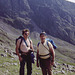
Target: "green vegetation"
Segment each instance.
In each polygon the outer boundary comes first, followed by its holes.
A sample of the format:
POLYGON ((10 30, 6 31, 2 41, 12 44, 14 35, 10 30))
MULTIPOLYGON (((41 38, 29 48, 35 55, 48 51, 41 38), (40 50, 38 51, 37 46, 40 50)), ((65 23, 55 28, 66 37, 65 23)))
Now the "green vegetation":
POLYGON ((35 39, 32 39, 34 45, 37 46, 37 44, 39 41, 35 39))
MULTIPOLYGON (((11 38, 10 36, 9 38, 10 34, 9 35, 2 31, 0 31, 0 37, 1 35, 0 40, 0 75, 5 75, 3 74, 8 75, 19 75, 19 69, 20 65, 19 67, 19 61, 17 56, 13 55, 10 54, 12 53, 7 52, 7 53, 3 51, 6 50, 7 50, 11 52, 15 52, 15 40, 14 40, 16 36, 13 35, 13 38, 11 34, 11 38), (8 56, 1 56, 1 54, 5 54, 8 56)), ((56 62, 60 63, 61 64, 66 63, 67 64, 74 65, 75 67, 74 59, 74 55, 75 57, 74 53, 75 54, 73 49, 71 53, 71 49, 70 48, 69 50, 67 46, 63 46, 61 43, 60 47, 58 44, 58 48, 55 50, 56 56, 56 62)), ((41 69, 36 67, 36 60, 34 65, 33 63, 33 74, 31 75, 42 75, 41 69)), ((61 70, 61 68, 62 64, 61 66, 59 65, 58 67, 61 67, 56 69, 53 68, 53 71, 54 75, 65 75, 65 74, 60 74, 62 73, 55 74, 56 72, 61 70)), ((65 71, 66 75, 71 75, 75 75, 75 73, 73 72, 69 72, 68 70, 68 73, 65 69, 65 71)), ((38 40, 32 38, 33 43, 35 46, 35 48, 38 42, 38 40)), ((25 74, 26 72, 26 65, 25 67, 25 74)), ((36 51, 36 48, 35 49, 36 51)))
MULTIPOLYGON (((18 59, 13 59, 9 57, 1 57, 0 55, 0 74, 3 75, 6 73, 6 75, 19 75, 19 63, 18 59), (14 65, 15 62, 17 65, 14 65)), ((31 75, 42 75, 41 70, 41 69, 36 67, 36 61, 34 65, 33 63, 33 74, 31 75)), ((67 73, 66 71, 67 75, 74 75, 75 73, 71 73, 69 72, 67 73)), ((55 71, 59 71, 61 69, 58 69, 53 72, 55 73, 55 71)), ((63 74, 59 73, 57 74, 59 75, 65 75, 63 74)), ((25 74, 26 72, 26 66, 25 68, 25 74)), ((54 74, 54 75, 58 75, 56 74, 54 74)))

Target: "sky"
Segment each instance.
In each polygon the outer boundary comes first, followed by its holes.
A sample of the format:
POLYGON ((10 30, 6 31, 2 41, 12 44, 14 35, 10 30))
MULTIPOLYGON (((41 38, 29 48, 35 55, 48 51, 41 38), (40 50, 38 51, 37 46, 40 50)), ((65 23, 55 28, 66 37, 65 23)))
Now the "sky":
POLYGON ((75 3, 75 0, 65 0, 68 1, 75 3))

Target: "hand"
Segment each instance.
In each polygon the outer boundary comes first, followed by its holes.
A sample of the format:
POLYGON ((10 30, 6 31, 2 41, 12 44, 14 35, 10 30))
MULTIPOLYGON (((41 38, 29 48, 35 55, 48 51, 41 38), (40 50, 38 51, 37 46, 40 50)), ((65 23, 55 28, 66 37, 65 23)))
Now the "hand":
POLYGON ((27 51, 31 53, 32 52, 33 52, 31 48, 30 50, 27 51))
POLYGON ((21 62, 23 60, 21 56, 19 56, 19 61, 21 62))
POLYGON ((54 65, 54 62, 51 62, 51 65, 54 65))
POLYGON ((39 67, 39 64, 37 62, 37 67, 39 67))

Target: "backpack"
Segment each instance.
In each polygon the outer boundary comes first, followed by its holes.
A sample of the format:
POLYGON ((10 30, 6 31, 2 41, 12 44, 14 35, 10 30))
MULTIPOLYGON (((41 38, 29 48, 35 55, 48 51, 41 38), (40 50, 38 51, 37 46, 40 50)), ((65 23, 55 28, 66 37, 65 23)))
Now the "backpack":
POLYGON ((57 47, 53 40, 49 38, 46 38, 47 42, 47 46, 49 41, 53 46, 54 49, 58 48, 57 47))
MULTIPOLYGON (((53 46, 54 49, 58 48, 57 47, 53 40, 48 38, 46 38, 47 42, 47 46, 48 46, 48 42, 50 42, 53 46)), ((38 42, 37 46, 39 47, 40 42, 38 42)))
MULTIPOLYGON (((23 53, 22 52, 20 49, 21 44, 24 39, 24 41, 25 43, 27 47, 28 47, 28 46, 25 40, 22 36, 19 36, 16 40, 15 44, 17 44, 17 42, 20 38, 21 39, 18 50, 19 50, 19 53, 23 53)), ((30 37, 29 39, 29 40, 31 44, 30 37)))
MULTIPOLYGON (((54 42, 52 39, 46 38, 47 41, 47 45, 49 47, 48 42, 50 42, 53 45, 53 47, 55 49, 57 48, 56 44, 54 42)), ((38 42, 37 46, 39 47, 40 44, 40 42, 38 42)), ((50 53, 51 54, 50 60, 52 61, 52 54, 50 53)), ((49 50, 43 45, 46 49, 49 50)), ((45 54, 44 56, 46 56, 45 54)), ((49 51, 50 52, 50 51, 49 51)), ((48 54, 47 54, 48 55, 48 54)))
MULTIPOLYGON (((18 49, 19 53, 23 53, 20 48, 22 41, 24 40, 25 43, 28 48, 28 46, 26 42, 22 36, 19 36, 16 40, 15 44, 16 43, 17 45, 17 41, 20 39, 21 39, 20 44, 18 49)), ((31 62, 34 63, 34 57, 35 57, 33 53, 31 53, 31 62)), ((29 40, 31 44, 30 37, 29 39, 29 40)))
POLYGON ((22 42, 23 38, 22 36, 18 36, 20 37, 16 38, 16 40, 15 44, 17 45, 17 42, 20 38, 21 40, 18 50, 20 54, 21 53, 23 52, 20 50, 20 46, 22 42))

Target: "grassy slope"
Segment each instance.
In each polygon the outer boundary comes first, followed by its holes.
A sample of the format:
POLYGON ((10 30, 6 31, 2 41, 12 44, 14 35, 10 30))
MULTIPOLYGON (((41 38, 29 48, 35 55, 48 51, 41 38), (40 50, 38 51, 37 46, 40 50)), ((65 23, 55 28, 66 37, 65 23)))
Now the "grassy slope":
MULTIPOLYGON (((19 61, 14 59, 12 60, 9 56, 8 58, 4 57, 1 57, 0 55, 0 61, 1 59, 0 64, 0 75, 5 75, 3 74, 8 75, 19 75, 19 61), (17 65, 12 65, 12 63, 17 63, 17 65), (11 63, 7 65, 3 63, 11 63)), ((41 70, 42 69, 37 68, 35 63, 34 65, 33 63, 33 68, 32 73, 33 71, 32 75, 38 75, 36 74, 41 75, 42 75, 41 70)), ((66 71, 67 75, 74 75, 75 73, 71 73, 69 72, 67 73, 66 71)), ((63 75, 65 74, 58 73, 58 75, 63 75)), ((56 72, 55 71, 59 71, 59 69, 55 70, 54 71, 54 73, 56 72)), ((26 75, 26 70, 25 73, 26 75)), ((56 75, 56 74, 53 74, 55 75, 56 75)))
MULTIPOLYGON (((3 74, 8 75, 19 75, 19 62, 17 56, 15 60, 15 57, 13 54, 14 57, 10 56, 7 52, 6 54, 9 56, 5 57, 1 57, 0 55, 0 75, 5 75, 3 74), (17 63, 17 65, 12 65, 12 63, 17 63), (5 63, 10 63, 8 64, 3 64, 5 63)), ((69 43, 68 46, 64 46, 63 44, 57 43, 58 47, 56 51, 55 49, 56 55, 56 61, 63 63, 63 62, 68 63, 74 65, 75 65, 74 61, 75 62, 74 58, 75 60, 74 56, 75 58, 75 51, 73 50, 74 48, 73 47, 75 46, 71 47, 73 48, 72 50, 69 48, 67 47, 71 45, 69 43)), ((0 54, 5 52, 3 51, 6 49, 13 51, 11 52, 15 51, 15 37, 18 37, 9 33, 7 33, 0 29, 0 54)), ((33 75, 38 75, 36 74, 41 75, 41 70, 36 67, 36 64, 33 64, 33 75)), ((33 44, 37 45, 38 40, 32 39, 33 40, 33 44)), ((71 74, 69 71, 67 75, 73 75, 75 74, 75 73, 73 73, 71 74)), ((59 72, 59 75, 63 75, 65 74, 60 74, 59 72)), ((16 32, 14 29, 13 30, 16 32)), ((56 75, 55 73, 54 75, 56 75)), ((64 43, 65 45, 65 42, 64 43)))
MULTIPOLYGON (((12 57, 9 56, 9 55, 6 57, 1 57, 0 55, 0 74, 2 75, 6 74, 7 75, 19 75, 19 63, 18 59, 16 59, 12 57), (17 65, 12 65, 12 63, 17 63, 17 65), (5 63, 11 63, 9 64, 3 64, 5 63), (13 58, 13 59, 12 60, 12 58, 13 58)), ((33 64, 33 74, 31 75, 38 75, 36 74, 41 75, 42 75, 41 72, 41 70, 35 66, 37 65, 35 64, 33 64)), ((56 51, 56 55, 57 53, 56 58, 62 57, 68 58, 70 57, 67 57, 56 51)), ((71 73, 69 71, 67 75, 74 75, 75 73, 71 73)), ((62 58, 61 60, 59 59, 58 58, 59 62, 64 63, 62 62, 64 61, 61 62, 62 58)), ((55 70, 54 69, 54 73, 56 71, 59 71, 59 69, 55 70)), ((3 48, 1 51, 0 49, 1 52, 0 53, 3 53, 3 48)), ((57 75, 65 75, 63 74, 57 73, 59 74, 57 75)), ((54 75, 56 75, 55 73, 54 75)), ((25 71, 25 73, 26 73, 26 72, 25 71)), ((66 73, 67 73, 67 72, 66 71, 66 73)))

